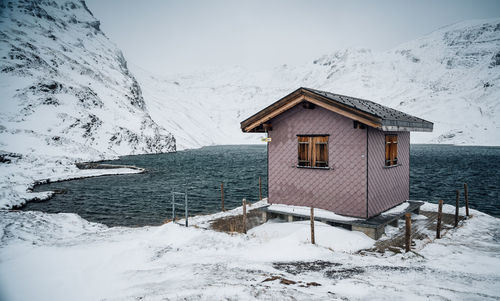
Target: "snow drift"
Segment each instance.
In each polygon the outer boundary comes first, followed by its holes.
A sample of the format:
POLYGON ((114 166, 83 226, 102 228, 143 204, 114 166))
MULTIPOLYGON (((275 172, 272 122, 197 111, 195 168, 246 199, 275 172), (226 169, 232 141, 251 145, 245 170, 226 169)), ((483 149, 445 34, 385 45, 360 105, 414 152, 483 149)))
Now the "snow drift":
MULTIPOLYGON (((435 299, 458 300, 497 300, 500 294, 498 289, 500 261, 498 243, 500 220, 471 209, 473 217, 458 228, 452 229, 441 239, 414 247, 414 253, 391 253, 355 252, 360 248, 369 248, 373 241, 361 233, 331 227, 318 223, 317 246, 308 242, 309 228, 308 223, 268 223, 250 230, 248 235, 233 235, 192 227, 188 228, 171 223, 155 227, 126 228, 118 227, 110 228, 86 221, 74 214, 47 214, 39 212, 12 212, 0 210, 0 300, 67 300, 69 295, 72 300, 336 300, 421 300, 435 299), (282 278, 290 280, 289 284, 279 283, 282 278), (318 285, 305 285, 314 282, 318 285)), ((436 211, 437 204, 426 204, 426 209, 436 211)), ((428 231, 428 236, 433 237, 435 231, 428 231)), ((193 218, 190 223, 196 224, 197 220, 193 218)))

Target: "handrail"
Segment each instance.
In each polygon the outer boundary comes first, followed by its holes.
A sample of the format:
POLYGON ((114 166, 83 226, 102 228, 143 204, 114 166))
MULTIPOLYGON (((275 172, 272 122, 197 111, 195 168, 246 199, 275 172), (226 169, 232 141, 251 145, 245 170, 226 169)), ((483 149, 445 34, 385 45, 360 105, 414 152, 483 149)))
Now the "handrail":
POLYGON ((181 205, 183 204, 176 203, 175 200, 175 196, 178 195, 184 195, 185 222, 185 226, 188 227, 188 198, 187 191, 183 192, 177 192, 173 191, 171 192, 172 198, 172 222, 175 223, 175 205, 183 206, 181 205))

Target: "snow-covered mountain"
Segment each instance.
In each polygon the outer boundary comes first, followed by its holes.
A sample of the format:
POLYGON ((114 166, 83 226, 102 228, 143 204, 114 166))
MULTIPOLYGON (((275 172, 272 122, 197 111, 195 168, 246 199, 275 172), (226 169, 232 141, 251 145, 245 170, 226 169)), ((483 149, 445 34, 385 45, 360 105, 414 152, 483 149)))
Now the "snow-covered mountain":
POLYGON ((100 23, 88 9, 83 1, 0 1, 0 150, 24 154, 61 155, 78 159, 95 159, 127 154, 168 152, 176 149, 175 140, 172 134, 154 122, 147 111, 140 87, 128 68, 122 53, 105 35, 100 29, 100 23))
POLYGON ((259 134, 242 134, 239 128, 239 122, 297 88, 302 86, 369 99, 428 120, 435 123, 433 133, 412 133, 412 143, 442 143, 488 145, 500 145, 500 18, 495 19, 467 21, 447 26, 420 38, 386 51, 378 52, 365 49, 349 49, 337 51, 314 60, 308 64, 300 66, 285 65, 259 72, 252 72, 240 67, 216 69, 192 74, 175 74, 155 76, 135 66, 131 67, 143 89, 147 107, 153 112, 152 116, 155 121, 173 132, 180 147, 193 147, 210 144, 231 144, 257 142, 259 134))

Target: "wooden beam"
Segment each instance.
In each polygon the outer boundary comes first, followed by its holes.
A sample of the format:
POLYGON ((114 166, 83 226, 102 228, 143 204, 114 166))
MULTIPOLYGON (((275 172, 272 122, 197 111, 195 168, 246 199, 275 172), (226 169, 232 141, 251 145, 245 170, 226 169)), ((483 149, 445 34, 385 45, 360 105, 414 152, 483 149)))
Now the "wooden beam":
POLYGON ((246 234, 247 232, 247 220, 246 203, 246 199, 243 199, 242 203, 243 213, 242 219, 243 229, 243 233, 246 234))
POLYGON ((243 131, 248 132, 259 125, 266 122, 293 107, 298 104, 304 100, 304 96, 301 95, 295 99, 289 102, 276 110, 272 111, 258 120, 245 127, 243 131))
POLYGON ((222 181, 221 183, 220 189, 221 191, 221 205, 223 213, 225 211, 224 200, 224 185, 222 181))
POLYGON ((405 216, 405 251, 408 252, 411 250, 411 213, 406 213, 405 216))
POLYGON ((272 124, 270 123, 263 123, 262 126, 265 132, 273 131, 272 130, 272 124))
POLYGON ((443 200, 439 200, 438 210, 437 221, 436 234, 436 238, 439 239, 441 238, 441 228, 442 214, 443 200))
POLYGON ((305 100, 314 104, 341 115, 365 124, 371 126, 375 128, 379 128, 381 127, 381 123, 377 122, 349 112, 340 108, 323 102, 309 96, 304 96, 305 100))
POLYGON ((259 200, 262 200, 262 184, 261 177, 259 177, 259 200))
POLYGON ((468 191, 468 187, 467 183, 464 183, 464 190, 465 202, 466 212, 466 216, 469 217, 469 206, 468 191))
POLYGON ((304 91, 304 95, 309 96, 315 98, 319 100, 323 100, 328 103, 329 102, 333 102, 338 106, 347 110, 348 111, 355 111, 356 113, 369 119, 377 119, 378 121, 378 118, 369 113, 367 113, 358 109, 342 103, 332 99, 324 96, 320 94, 314 93, 308 90, 302 90, 304 91))
MULTIPOLYGON (((382 126, 380 118, 375 117, 358 109, 350 107, 334 100, 329 99, 306 90, 302 89, 298 90, 263 110, 254 116, 257 116, 263 113, 262 117, 253 122, 248 125, 243 127, 244 132, 249 132, 254 130, 259 126, 265 123, 271 119, 294 107, 305 100, 306 101, 313 105, 319 106, 330 111, 375 128, 381 128, 382 126), (279 105, 284 102, 284 105, 279 105), (272 107, 278 107, 275 109, 272 107)), ((253 118, 251 117, 242 123, 242 124, 253 118)))
POLYGON ((311 243, 314 244, 315 244, 315 238, 314 221, 314 209, 312 206, 310 209, 310 219, 311 237, 311 243))
POLYGON ((300 88, 287 95, 258 112, 246 119, 240 123, 241 129, 243 130, 251 124, 253 120, 256 120, 261 118, 268 114, 270 112, 278 108, 290 100, 291 100, 302 95, 303 95, 303 90, 304 89, 300 88))

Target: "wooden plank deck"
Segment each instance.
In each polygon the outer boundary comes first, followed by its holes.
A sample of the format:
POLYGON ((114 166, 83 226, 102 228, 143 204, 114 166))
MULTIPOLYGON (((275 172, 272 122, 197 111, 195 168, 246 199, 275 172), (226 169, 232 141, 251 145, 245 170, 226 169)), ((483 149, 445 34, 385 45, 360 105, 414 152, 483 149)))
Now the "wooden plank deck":
MULTIPOLYGON (((409 212, 418 213, 420 207, 425 203, 420 201, 408 201, 409 205, 407 208, 399 212, 388 214, 381 214, 368 219, 355 219, 347 220, 314 216, 316 221, 320 221, 333 226, 342 227, 350 230, 363 232, 374 239, 379 239, 384 233, 384 229, 386 225, 391 224, 397 225, 399 219, 409 212)), ((309 220, 310 218, 309 214, 298 213, 296 212, 283 211, 270 209, 270 206, 259 209, 267 213, 267 219, 278 217, 282 218, 288 221, 303 220, 309 220)))
MULTIPOLYGON (((424 220, 418 220, 412 221, 412 230, 411 232, 412 242, 417 239, 420 240, 428 239, 430 241, 435 238, 435 234, 437 222, 437 212, 425 211, 420 211, 420 214, 428 218, 424 220), (424 232, 431 233, 430 237, 424 232), (423 231, 428 230, 430 231, 423 231)), ((387 250, 398 252, 403 252, 405 245, 405 235, 404 231, 400 231, 398 235, 396 235, 390 239, 378 241, 375 245, 375 250, 379 252, 384 252, 387 250)), ((442 235, 445 235, 447 231, 454 227, 455 219, 455 215, 443 213, 442 216, 442 235)), ((465 216, 459 216, 459 223, 465 219, 465 216)))

